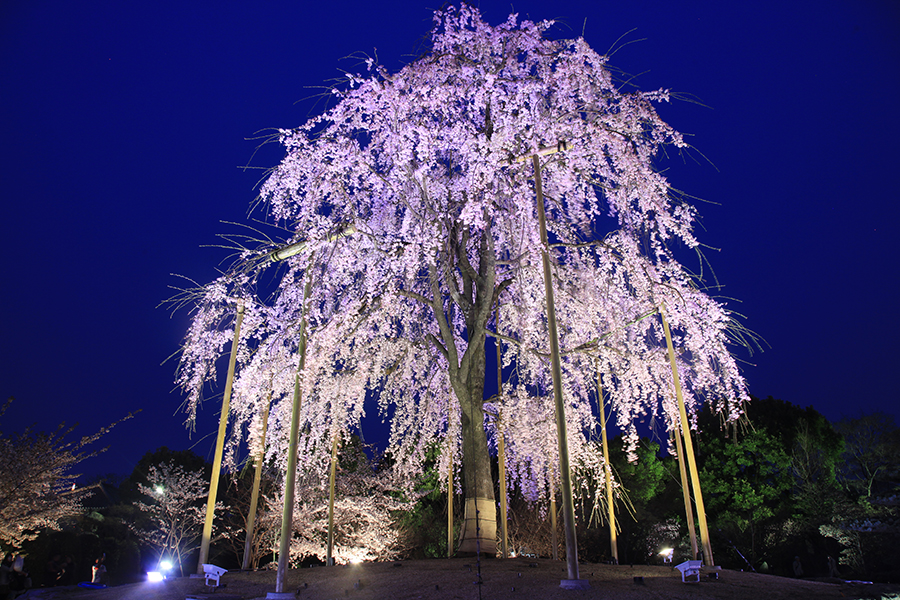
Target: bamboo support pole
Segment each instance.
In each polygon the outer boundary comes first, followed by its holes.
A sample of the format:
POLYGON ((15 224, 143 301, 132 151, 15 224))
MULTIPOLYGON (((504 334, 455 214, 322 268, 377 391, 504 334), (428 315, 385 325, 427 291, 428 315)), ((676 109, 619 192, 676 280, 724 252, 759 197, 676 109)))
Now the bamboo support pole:
POLYGON ((335 433, 333 443, 330 469, 329 484, 328 530, 326 557, 326 566, 334 566, 333 552, 334 538, 334 512, 335 486, 337 459, 338 441, 339 436, 335 433))
POLYGON ((562 392, 561 370, 552 278, 549 255, 540 167, 539 155, 533 154, 532 159, 534 172, 537 209, 540 233, 549 335, 550 339, 551 361, 558 439, 561 495, 563 507, 568 575, 568 583, 565 579, 561 585, 565 587, 589 587, 586 580, 580 580, 575 525, 574 505, 572 493, 568 451, 565 410, 562 392))
POLYGON ((502 411, 498 423, 498 451, 499 473, 499 482, 501 501, 501 558, 508 558, 507 516, 508 512, 507 501, 507 490, 505 456, 505 447, 504 436, 502 428, 502 411))
POLYGON ((673 379, 679 411, 681 430, 684 440, 685 452, 689 468, 696 506, 705 563, 709 566, 715 566, 712 553, 700 483, 690 433, 690 429, 683 398, 679 375, 677 369, 676 360, 669 326, 665 316, 664 307, 661 303, 659 310, 667 342, 670 362, 673 373, 673 379))
POLYGON ((557 512, 557 508, 555 496, 555 490, 551 484, 550 510, 551 534, 552 559, 555 561, 559 561, 558 544, 558 533, 557 512))
POLYGON ((255 468, 251 499, 247 520, 247 524, 243 558, 241 570, 249 570, 251 562, 252 546, 255 524, 255 519, 261 482, 261 475, 265 452, 265 441, 267 430, 267 426, 271 396, 271 389, 270 391, 269 398, 264 408, 262 420, 262 428, 260 436, 260 448, 255 461, 255 468))
POLYGON ((301 375, 305 367, 306 347, 306 301, 311 293, 311 271, 308 275, 305 288, 299 336, 298 352, 299 356, 298 367, 295 377, 295 382, 292 403, 290 436, 289 445, 287 470, 285 480, 285 493, 282 520, 281 535, 276 576, 276 589, 275 594, 269 593, 266 598, 280 598, 289 593, 284 590, 290 555, 290 543, 292 536, 292 522, 296 475, 300 413, 302 405, 301 375))
POLYGON ((450 436, 452 435, 452 407, 448 419, 448 442, 449 446, 448 483, 448 500, 447 523, 447 557, 452 558, 454 554, 454 537, 453 514, 453 498, 454 494, 453 473, 454 452, 453 451, 453 440, 450 436))
MULTIPOLYGON (((306 250, 309 242, 305 240, 274 250, 263 257, 263 264, 281 261, 296 255, 306 250)), ((349 224, 338 232, 327 237, 326 239, 329 243, 351 235, 357 232, 355 225, 349 224)))
POLYGON ((238 304, 234 334, 220 416, 217 440, 214 455, 212 471, 206 509, 206 513, 199 554, 197 571, 198 575, 203 573, 203 566, 208 560, 216 500, 226 431, 230 408, 230 400, 232 392, 237 350, 240 337, 240 330, 244 314, 244 304, 238 304))
POLYGON ((692 552, 692 559, 696 560, 698 556, 698 548, 695 523, 693 513, 693 507, 690 494, 690 489, 681 435, 676 424, 673 434, 676 446, 677 461, 678 461, 687 521, 692 552))
MULTIPOLYGON (((502 367, 501 342, 498 336, 495 341, 496 345, 497 364, 498 402, 499 407, 497 428, 498 444, 499 482, 501 517, 501 558, 509 558, 508 537, 508 527, 507 520, 508 516, 505 447, 502 407, 502 367)), ((496 310, 496 330, 499 335, 500 316, 498 299, 496 310)))
POLYGON ((611 471, 610 459, 607 435, 605 408, 603 393, 601 373, 598 368, 597 375, 598 397, 600 409, 601 436, 604 461, 605 484, 607 497, 608 518, 610 526, 610 545, 611 555, 615 564, 618 564, 617 529, 611 471))

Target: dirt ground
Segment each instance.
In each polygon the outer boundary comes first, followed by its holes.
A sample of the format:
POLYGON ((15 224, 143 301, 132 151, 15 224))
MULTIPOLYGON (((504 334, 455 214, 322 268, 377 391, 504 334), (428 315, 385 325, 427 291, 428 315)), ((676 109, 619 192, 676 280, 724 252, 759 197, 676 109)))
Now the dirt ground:
MULTIPOLYGON (((580 566, 580 578, 589 580, 590 590, 567 590, 560 587, 561 580, 567 578, 565 563, 546 559, 481 560, 481 585, 476 584, 479 564, 473 559, 462 559, 391 562, 292 570, 288 574, 286 590, 295 592, 300 600, 413 600, 417 599, 454 600, 552 600, 589 598, 622 600, 655 599, 680 600, 780 600, 812 598, 818 600, 866 598, 900 600, 900 584, 871 584, 826 580, 802 580, 728 570, 704 569, 700 583, 682 583, 680 573, 670 567, 584 564, 580 566)), ((185 600, 189 598, 216 600, 259 600, 275 590, 275 571, 244 572, 234 571, 222 576, 223 587, 213 590, 205 587, 203 578, 175 578, 162 583, 139 583, 94 590, 74 586, 33 590, 19 598, 51 600, 185 600)))

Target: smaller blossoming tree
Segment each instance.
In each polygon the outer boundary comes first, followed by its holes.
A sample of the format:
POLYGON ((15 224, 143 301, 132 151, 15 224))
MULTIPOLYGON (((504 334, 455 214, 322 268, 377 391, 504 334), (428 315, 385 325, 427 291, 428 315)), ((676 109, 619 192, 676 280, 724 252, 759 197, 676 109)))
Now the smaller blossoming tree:
MULTIPOLYGON (((387 467, 381 468, 366 456, 357 438, 351 438, 339 456, 335 485, 336 491, 334 502, 334 561, 340 564, 371 560, 386 560, 396 558, 402 550, 402 532, 395 524, 395 514, 413 509, 416 497, 399 493, 393 471, 387 467)), ((299 494, 293 517, 294 531, 291 547, 291 560, 296 563, 311 556, 325 561, 328 532, 328 516, 329 500, 328 479, 321 474, 309 471, 298 482, 299 494)))
MULTIPOLYGON (((149 524, 142 527, 136 527, 135 532, 141 540, 156 549, 159 563, 166 557, 172 557, 178 564, 183 577, 183 558, 198 548, 205 512, 205 499, 207 495, 207 484, 201 472, 187 471, 173 462, 149 466, 147 477, 149 485, 138 483, 138 490, 148 498, 148 502, 137 502, 137 507, 149 517, 149 524)), ((223 509, 222 503, 217 503, 216 509, 223 509)))
MULTIPOLYGON (((91 450, 91 445, 96 442, 117 423, 113 423, 94 434, 75 440, 68 439, 74 428, 66 428, 63 423, 52 433, 35 432, 29 428, 19 434, 10 436, 0 432, 0 542, 14 547, 35 538, 41 531, 59 529, 61 520, 77 514, 86 490, 76 488, 74 481, 79 476, 74 470, 82 461, 103 452, 105 448, 91 450)), ((13 399, 9 398, 0 409, 0 417, 6 411, 13 399)))

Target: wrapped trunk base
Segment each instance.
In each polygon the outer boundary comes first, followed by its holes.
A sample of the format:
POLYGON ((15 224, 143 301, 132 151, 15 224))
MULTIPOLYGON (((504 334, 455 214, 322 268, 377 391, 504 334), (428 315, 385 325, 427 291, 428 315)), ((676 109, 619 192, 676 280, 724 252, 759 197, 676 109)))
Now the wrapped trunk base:
POLYGON ((497 551, 497 533, 496 508, 494 500, 490 498, 467 498, 465 505, 465 515, 460 534, 460 542, 457 555, 472 555, 479 553, 491 557, 495 556, 497 551))

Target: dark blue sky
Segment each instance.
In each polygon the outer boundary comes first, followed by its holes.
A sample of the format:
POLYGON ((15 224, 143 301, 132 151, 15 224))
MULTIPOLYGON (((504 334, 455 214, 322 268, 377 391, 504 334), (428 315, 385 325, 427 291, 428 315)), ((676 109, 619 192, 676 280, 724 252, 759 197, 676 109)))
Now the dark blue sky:
MULTIPOLYGON (((274 166, 283 154, 274 144, 254 155, 259 131, 300 125, 316 106, 307 97, 357 63, 340 59, 357 52, 374 53, 392 72, 414 58, 431 26, 432 2, 348 2, 52 2, 8 0, 0 5, 0 224, 3 247, 0 278, 0 395, 17 399, 0 424, 7 435, 33 422, 39 430, 80 422, 77 432, 85 435, 139 407, 143 412, 106 438, 111 452, 85 465, 85 471, 129 473, 142 454, 163 445, 211 456, 217 410, 208 404, 192 439, 184 429, 180 392, 173 388, 175 362, 161 363, 179 348, 189 316, 156 307, 179 282, 172 272, 207 282, 226 252, 205 247, 236 228, 219 221, 244 221, 262 170, 239 170, 239 165, 274 166)), ((514 2, 520 17, 560 19, 559 36, 584 35, 593 48, 604 53, 622 35, 632 43, 617 51, 611 64, 633 75, 641 89, 667 88, 697 97, 707 108, 682 101, 659 109, 670 124, 692 136, 697 162, 674 157, 665 164, 672 185, 702 199, 700 240, 715 249, 706 252, 732 308, 772 347, 745 360, 750 392, 816 408, 831 419, 879 410, 899 415, 898 365, 900 273, 895 256, 900 238, 900 149, 900 4, 886 1, 762 2, 751 3, 597 2, 514 2)), ((486 20, 496 25, 509 14, 509 2, 482 3, 486 20)))

